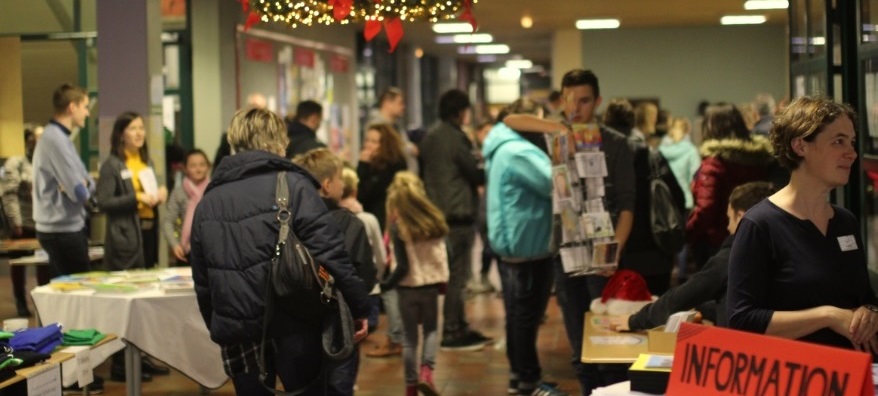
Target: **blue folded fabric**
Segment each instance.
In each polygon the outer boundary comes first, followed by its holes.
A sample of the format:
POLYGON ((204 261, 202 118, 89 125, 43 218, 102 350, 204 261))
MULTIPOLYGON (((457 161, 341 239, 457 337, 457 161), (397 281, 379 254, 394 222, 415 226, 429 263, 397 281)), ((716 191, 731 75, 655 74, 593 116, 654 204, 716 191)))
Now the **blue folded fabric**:
POLYGON ((51 353, 57 346, 61 344, 63 339, 62 328, 60 324, 54 323, 41 328, 31 328, 19 331, 9 340, 9 344, 15 351, 33 351, 46 354, 51 353))

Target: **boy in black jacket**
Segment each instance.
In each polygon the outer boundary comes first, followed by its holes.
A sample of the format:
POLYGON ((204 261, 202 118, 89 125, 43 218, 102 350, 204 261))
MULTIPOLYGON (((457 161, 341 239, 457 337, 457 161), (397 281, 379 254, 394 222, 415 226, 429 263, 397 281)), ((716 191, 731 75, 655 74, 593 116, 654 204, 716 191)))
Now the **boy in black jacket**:
MULTIPOLYGON (((338 206, 343 194, 344 184, 342 179, 343 161, 325 148, 318 148, 297 156, 292 161, 310 172, 321 185, 320 194, 329 211, 330 215, 344 235, 345 247, 359 276, 365 284, 368 291, 375 287, 377 270, 374 262, 373 253, 364 225, 353 212, 338 206)), ((359 357, 359 350, 356 349, 349 358, 341 362, 329 372, 327 388, 327 395, 353 395, 353 389, 358 371, 359 357)))
POLYGON ((706 310, 702 310, 704 317, 723 327, 728 327, 725 302, 728 279, 729 256, 738 223, 749 208, 760 202, 775 192, 770 182, 750 182, 737 187, 732 192, 729 199, 728 211, 729 223, 728 227, 730 234, 723 243, 719 251, 709 259, 706 265, 686 282, 669 290, 656 301, 645 306, 633 315, 624 315, 611 318, 610 328, 617 331, 639 331, 653 328, 665 324, 670 315, 677 312, 699 307, 705 304, 711 305, 715 303, 715 315, 710 316, 706 310))

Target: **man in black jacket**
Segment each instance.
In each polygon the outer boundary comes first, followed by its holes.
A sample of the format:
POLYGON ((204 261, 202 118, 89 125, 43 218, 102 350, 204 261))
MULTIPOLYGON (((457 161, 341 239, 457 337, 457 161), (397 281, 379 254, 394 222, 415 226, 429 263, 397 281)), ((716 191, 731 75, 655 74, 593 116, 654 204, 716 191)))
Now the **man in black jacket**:
POLYGON ((320 104, 312 100, 306 100, 301 102, 297 105, 296 112, 292 120, 288 121, 287 126, 287 132, 289 140, 289 144, 286 149, 286 157, 290 159, 297 155, 303 154, 313 149, 326 147, 326 145, 318 140, 316 136, 316 130, 320 127, 323 117, 323 109, 320 104))
POLYGON ((729 199, 728 213, 729 221, 728 229, 730 233, 717 253, 711 257, 705 266, 685 283, 669 290, 656 301, 645 306, 633 315, 622 315, 611 319, 611 329, 618 331, 637 331, 649 329, 665 324, 671 314, 705 305, 715 305, 715 315, 710 315, 708 310, 701 311, 705 317, 720 326, 727 326, 727 320, 725 302, 728 278, 729 257, 737 225, 748 209, 774 193, 774 189, 769 182, 750 182, 737 187, 732 192, 729 199))
POLYGON ((473 144, 460 127, 470 106, 468 95, 461 90, 453 89, 441 95, 439 102, 439 115, 441 120, 431 127, 420 144, 420 157, 422 161, 422 175, 428 197, 443 213, 450 230, 447 241, 449 253, 448 261, 450 273, 443 310, 444 321, 440 347, 444 350, 480 350, 490 339, 468 327, 464 310, 465 288, 471 273, 471 255, 475 234, 475 223, 477 219, 478 200, 477 187, 484 184, 484 172, 479 167, 473 152, 473 144))

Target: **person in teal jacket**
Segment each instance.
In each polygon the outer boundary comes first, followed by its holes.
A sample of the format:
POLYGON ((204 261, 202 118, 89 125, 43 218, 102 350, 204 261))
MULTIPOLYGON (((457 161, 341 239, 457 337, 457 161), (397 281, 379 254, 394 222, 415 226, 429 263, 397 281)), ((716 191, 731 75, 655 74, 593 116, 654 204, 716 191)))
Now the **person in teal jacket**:
MULTIPOLYGON (((506 316, 506 350, 511 369, 509 391, 519 394, 531 394, 536 389, 544 390, 544 394, 558 395, 562 394, 551 385, 543 382, 536 346, 538 328, 549 297, 552 280, 554 251, 550 245, 552 230, 552 194, 551 163, 547 154, 501 121, 494 126, 485 140, 482 152, 486 162, 488 235, 490 246, 498 257, 506 316)), ((506 113, 523 113, 541 116, 543 107, 527 99, 520 99, 505 109, 506 113)))
POLYGON ((498 123, 490 132, 484 143, 483 154, 486 161, 485 169, 488 182, 487 190, 488 236, 492 249, 501 259, 528 260, 548 257, 552 253, 550 243, 552 231, 552 196, 551 163, 548 155, 503 123, 498 123))

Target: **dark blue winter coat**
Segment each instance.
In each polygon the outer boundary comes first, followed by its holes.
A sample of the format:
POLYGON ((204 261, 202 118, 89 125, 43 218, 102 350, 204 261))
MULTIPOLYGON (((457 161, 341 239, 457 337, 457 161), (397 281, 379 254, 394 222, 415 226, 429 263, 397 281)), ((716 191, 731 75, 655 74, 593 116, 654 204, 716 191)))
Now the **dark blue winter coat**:
MULTIPOLYGON (((344 245, 342 233, 334 223, 317 191, 319 185, 306 171, 282 157, 263 151, 245 151, 225 158, 215 171, 194 216, 192 232, 190 261, 200 310, 214 342, 224 345, 258 341, 261 337, 264 308, 265 280, 278 236, 279 225, 276 219, 275 192, 277 172, 285 169, 290 190, 290 209, 293 215, 292 229, 318 262, 326 266, 349 305, 354 318, 366 318, 368 314, 368 292, 362 280, 358 278, 344 245)), ((269 332, 272 337, 297 334, 314 334, 313 329, 307 329, 276 309, 275 318, 269 332)))

